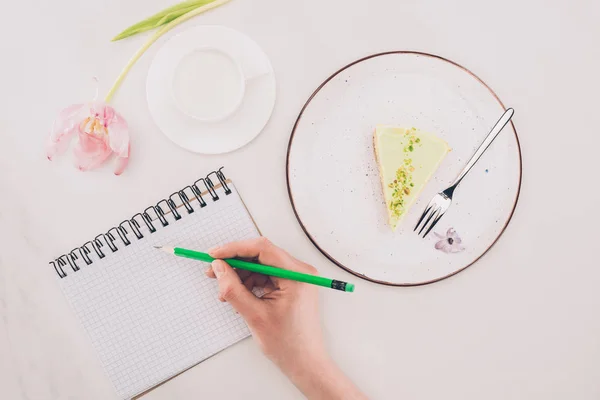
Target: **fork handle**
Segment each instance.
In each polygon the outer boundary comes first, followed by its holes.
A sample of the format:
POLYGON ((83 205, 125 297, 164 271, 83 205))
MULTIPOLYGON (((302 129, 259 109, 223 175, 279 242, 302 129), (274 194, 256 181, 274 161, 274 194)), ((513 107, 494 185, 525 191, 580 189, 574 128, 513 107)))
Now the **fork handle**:
POLYGON ((479 147, 470 159, 467 164, 447 190, 448 191, 453 192, 465 176, 472 168, 506 125, 510 120, 515 112, 512 108, 508 108, 496 123, 481 145, 479 147))

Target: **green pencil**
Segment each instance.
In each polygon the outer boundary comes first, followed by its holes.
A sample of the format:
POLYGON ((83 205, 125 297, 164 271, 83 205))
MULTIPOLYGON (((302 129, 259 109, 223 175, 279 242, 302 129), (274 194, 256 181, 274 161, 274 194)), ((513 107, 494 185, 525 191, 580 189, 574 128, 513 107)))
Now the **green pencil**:
MULTIPOLYGON (((249 271, 275 277, 307 283, 330 288, 347 292, 354 292, 354 284, 327 278, 284 269, 250 262, 237 259, 224 259, 229 265, 235 268, 249 271)), ((208 254, 192 250, 175 247, 155 246, 155 248, 180 257, 184 257, 209 263, 216 260, 208 254)))

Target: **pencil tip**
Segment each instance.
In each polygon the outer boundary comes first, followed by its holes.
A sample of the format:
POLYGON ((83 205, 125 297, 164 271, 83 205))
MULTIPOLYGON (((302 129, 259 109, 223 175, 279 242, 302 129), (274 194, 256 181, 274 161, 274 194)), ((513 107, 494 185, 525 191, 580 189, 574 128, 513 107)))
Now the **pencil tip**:
POLYGON ((173 247, 165 246, 152 246, 155 248, 169 254, 174 254, 174 249, 173 247))

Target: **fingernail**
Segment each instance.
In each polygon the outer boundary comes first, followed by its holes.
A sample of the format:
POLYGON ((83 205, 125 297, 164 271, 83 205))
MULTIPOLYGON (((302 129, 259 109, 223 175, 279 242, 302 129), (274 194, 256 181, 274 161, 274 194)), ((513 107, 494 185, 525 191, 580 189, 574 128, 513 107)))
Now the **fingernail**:
POLYGON ((212 253, 216 252, 219 248, 219 246, 213 246, 215 247, 211 247, 208 251, 209 254, 212 253))
POLYGON ((222 265, 220 260, 219 260, 211 262, 211 265, 214 272, 218 279, 224 272, 224 270, 223 265, 222 265))
POLYGON ((205 275, 207 275, 207 277, 212 269, 212 267, 207 268, 204 272, 205 272, 205 275))

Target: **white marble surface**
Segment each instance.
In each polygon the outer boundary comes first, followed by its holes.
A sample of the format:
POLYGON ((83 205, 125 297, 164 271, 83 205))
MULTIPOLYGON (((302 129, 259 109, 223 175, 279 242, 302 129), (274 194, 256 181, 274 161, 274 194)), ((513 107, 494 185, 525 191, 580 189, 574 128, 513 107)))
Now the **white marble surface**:
MULTIPOLYGON (((236 0, 185 25, 224 24, 251 35, 271 58, 278 81, 278 99, 272 119, 263 133, 247 147, 225 156, 197 156, 173 146, 152 124, 144 98, 145 76, 156 46, 140 60, 115 98, 115 105, 129 120, 134 141, 131 165, 120 178, 108 170, 81 174, 65 158, 51 164, 44 157, 42 144, 55 113, 63 106, 92 96, 91 76, 98 76, 105 92, 143 37, 112 44, 108 41, 118 30, 173 2, 168 0, 122 1, 31 0, 5 3, 0 28, 0 244, 0 397, 4 399, 111 399, 114 395, 86 339, 63 298, 48 260, 135 212, 209 169, 225 164, 263 233, 298 257, 316 265, 324 274, 352 279, 321 256, 300 231, 287 198, 284 169, 286 144, 296 115, 309 94, 328 74, 355 58, 383 50, 412 49, 440 54, 467 66, 489 83, 506 103, 518 110, 514 120, 520 135, 524 157, 524 185, 515 217, 499 243, 477 265, 450 279, 429 286, 404 289, 361 283, 352 297, 322 290, 323 316, 328 344, 335 359, 366 393, 376 399, 594 399, 600 397, 600 317, 600 270, 596 252, 598 237, 598 162, 593 160, 600 145, 598 102, 600 61, 599 2, 590 0, 576 2, 536 0, 491 2, 473 0, 375 1, 316 1, 236 0)), ((146 396, 150 399, 221 398, 302 398, 295 388, 262 356, 250 339, 190 370, 146 396)))

